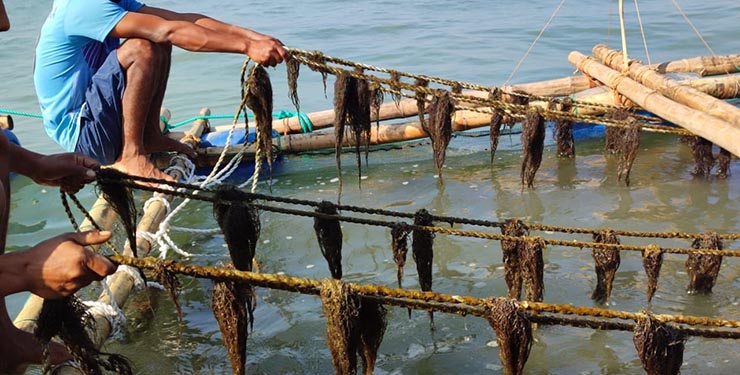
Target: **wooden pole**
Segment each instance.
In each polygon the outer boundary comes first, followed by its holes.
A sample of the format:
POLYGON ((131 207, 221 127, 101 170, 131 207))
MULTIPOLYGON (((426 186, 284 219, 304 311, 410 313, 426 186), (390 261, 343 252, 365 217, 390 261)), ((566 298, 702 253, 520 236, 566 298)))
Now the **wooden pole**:
POLYGON ((671 100, 610 68, 578 52, 573 51, 568 56, 569 62, 579 69, 614 89, 645 109, 696 134, 724 148, 737 156, 740 155, 740 142, 735 142, 736 139, 740 139, 740 128, 729 123, 671 100))
POLYGON ((627 62, 628 62, 627 44, 625 23, 624 16, 624 7, 623 0, 619 0, 618 4, 619 12, 620 25, 621 41, 624 58, 625 63, 624 64, 623 69, 625 72, 628 68, 627 62))
POLYGON ((618 51, 613 50, 604 45, 596 45, 592 51, 593 55, 603 63, 615 69, 619 66, 628 65, 627 74, 632 78, 650 88, 675 101, 688 106, 694 109, 709 113, 711 115, 724 120, 740 128, 740 109, 724 101, 715 98, 691 87, 683 85, 662 75, 634 60, 630 61, 625 61, 618 51))
POLYGON ((695 73, 703 76, 707 76, 736 73, 740 71, 740 54, 732 54, 734 55, 712 56, 703 56, 666 62, 649 66, 655 69, 660 73, 695 73))

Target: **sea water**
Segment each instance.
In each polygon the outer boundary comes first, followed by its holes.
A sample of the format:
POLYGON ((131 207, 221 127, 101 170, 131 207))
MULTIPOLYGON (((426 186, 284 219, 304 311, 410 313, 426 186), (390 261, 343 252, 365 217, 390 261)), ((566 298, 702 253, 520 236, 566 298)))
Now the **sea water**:
MULTIPOLYGON (((726 180, 691 179, 691 152, 676 137, 643 133, 629 188, 616 180, 615 159, 604 155, 602 139, 578 141, 576 162, 558 160, 550 139, 533 189, 522 189, 519 174, 521 158, 518 135, 504 136, 494 162, 490 164, 487 137, 455 137, 449 147, 442 186, 436 176, 429 145, 371 153, 360 188, 353 156, 345 155, 342 203, 410 212, 425 208, 435 214, 495 220, 517 217, 536 223, 593 228, 614 228, 634 230, 740 232, 737 218, 740 171, 726 180)), ((565 58, 572 49, 587 54, 597 42, 620 46, 616 1, 567 1, 530 51, 530 47, 559 4, 555 1, 333 1, 248 1, 226 0, 192 2, 153 0, 148 5, 182 11, 199 12, 276 36, 288 45, 387 68, 489 85, 519 83, 569 76, 574 71, 565 58)), ((165 294, 155 295, 157 310, 153 317, 139 311, 132 300, 126 335, 105 348, 129 356, 139 373, 228 373, 231 369, 209 306, 211 282, 183 278, 183 324, 165 294)), ((501 369, 493 332, 483 319, 435 314, 436 331, 430 332, 427 313, 390 308, 388 329, 379 353, 376 374, 499 374, 501 369)), ((333 374, 320 301, 316 297, 258 288, 258 306, 248 344, 248 372, 255 374, 333 374)), ((643 374, 629 333, 553 326, 539 328, 525 372, 535 374, 643 374)), ((214 114, 233 114, 239 101, 239 72, 245 57, 236 55, 198 54, 174 49, 172 70, 164 105, 171 110, 174 123, 191 117, 202 107, 209 107, 214 114)), ((499 242, 438 235, 435 240, 434 289, 443 293, 484 297, 506 294, 499 242)), ((0 35, 0 109, 39 113, 32 80, 34 44, 51 2, 7 0, 13 29, 0 35)), ((330 276, 317 244, 310 219, 264 213, 257 255, 263 271, 318 279, 330 276)), ((666 256, 653 306, 658 312, 740 319, 739 260, 726 258, 713 294, 705 296, 686 295, 685 256, 666 256)), ((72 230, 55 189, 38 186, 23 177, 13 179, 8 251, 25 249, 48 237, 72 230)), ((344 280, 394 286, 396 274, 387 229, 344 223, 344 280)), ((711 54, 670 0, 639 3, 651 62, 711 54)), ((545 302, 593 306, 589 296, 595 284, 592 258, 588 249, 549 247, 545 253, 545 302)), ((333 154, 287 156, 274 176, 273 194, 309 200, 336 200, 337 174, 333 154)), ((738 2, 726 0, 703 2, 676 0, 716 55, 738 53, 738 2)), ((736 374, 740 345, 733 340, 688 339, 682 372, 686 374, 736 374)), ((613 291, 611 308, 628 311, 645 309, 645 277, 639 253, 623 252, 613 291)), ((177 234, 172 236, 187 251, 197 254, 184 262, 215 265, 229 260, 221 235, 177 234)), ((320 75, 303 67, 298 85, 303 111, 312 112, 332 107, 332 80, 325 95, 320 75)), ((62 151, 44 133, 40 120, 16 115, 16 133, 26 147, 43 154, 62 151)), ((194 203, 181 212, 173 224, 192 228, 214 228, 210 204, 194 203)), ((626 2, 629 54, 648 62, 633 2, 626 2)), ((291 109, 283 66, 271 70, 277 109, 291 109)), ((413 260, 407 263, 404 287, 418 287, 413 260)), ((16 315, 27 295, 8 296, 11 313, 16 315)), ((78 195, 89 206, 96 199, 91 186, 78 195)), ((688 247, 688 241, 657 241, 662 246, 688 247)), ((646 245, 648 240, 623 238, 624 243, 646 245)), ((738 244, 727 242, 725 248, 737 248, 738 244)))

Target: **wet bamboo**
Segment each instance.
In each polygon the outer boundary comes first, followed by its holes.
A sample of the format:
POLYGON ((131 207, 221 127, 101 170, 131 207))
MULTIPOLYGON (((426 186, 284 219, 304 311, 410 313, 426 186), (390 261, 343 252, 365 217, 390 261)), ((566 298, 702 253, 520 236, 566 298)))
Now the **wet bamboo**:
MULTIPOLYGON (((158 230, 160 224, 167 214, 168 207, 160 200, 154 200, 148 206, 137 226, 137 232, 154 232, 158 230)), ((121 272, 111 276, 108 281, 109 287, 118 306, 123 307, 135 286, 135 282, 129 274, 121 272)), ((106 317, 92 314, 95 321, 94 330, 91 334, 91 338, 98 348, 102 347, 112 332, 113 328, 106 317)), ((181 141, 196 147, 194 142, 208 125, 208 121, 203 119, 195 120, 188 136, 181 141)), ((151 250, 152 244, 144 238, 137 237, 136 245, 138 254, 142 256, 147 256, 151 250)), ((78 368, 64 365, 57 370, 56 374, 82 374, 78 368)), ((179 169, 175 167, 169 174, 177 180, 183 177, 179 169)), ((110 297, 104 293, 98 300, 103 303, 110 303, 110 297)), ((198 115, 203 116, 211 115, 209 109, 203 108, 198 115)), ((175 159, 173 166, 186 167, 180 159, 175 159)), ((162 194, 154 193, 164 199, 170 201, 172 197, 162 194)), ((124 253, 131 253, 131 249, 126 249, 124 253)))
POLYGON ((574 51, 568 55, 569 62, 582 71, 616 90, 643 108, 708 140, 726 149, 736 156, 740 155, 740 143, 733 140, 740 139, 740 128, 708 114, 690 108, 667 98, 654 90, 648 88, 626 76, 578 52, 574 51))
MULTIPOLYGON (((633 79, 675 101, 724 120, 740 128, 740 108, 706 94, 696 89, 681 84, 660 74, 636 61, 632 60, 628 62, 627 74, 633 79)), ((625 65, 624 59, 619 52, 611 49, 604 45, 596 45, 592 51, 595 58, 614 69, 625 65)))
POLYGON ((668 73, 695 73, 703 76, 707 76, 736 73, 740 71, 740 54, 731 54, 733 55, 711 56, 703 56, 666 62, 648 66, 663 74, 668 73))
POLYGON ((8 115, 0 115, 0 129, 4 129, 13 130, 14 126, 12 116, 8 115))

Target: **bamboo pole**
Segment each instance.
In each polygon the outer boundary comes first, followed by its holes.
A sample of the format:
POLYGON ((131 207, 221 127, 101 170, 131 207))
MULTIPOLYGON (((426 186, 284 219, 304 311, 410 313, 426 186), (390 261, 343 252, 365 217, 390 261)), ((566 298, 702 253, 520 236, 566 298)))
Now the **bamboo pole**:
POLYGON ((712 56, 703 56, 666 62, 648 66, 663 74, 668 73, 695 73, 703 76, 707 76, 736 73, 740 71, 740 54, 732 54, 734 55, 712 56))
POLYGON ((621 66, 627 65, 627 75, 646 86, 659 92, 663 95, 675 101, 724 120, 740 128, 740 109, 724 101, 715 98, 691 87, 680 84, 662 75, 634 60, 630 61, 625 61, 618 51, 613 50, 604 45, 595 45, 592 51, 593 55, 603 63, 614 69, 621 66))
POLYGON ((4 129, 13 130, 14 126, 14 123, 11 115, 0 115, 0 129, 4 129))
POLYGON ((645 109, 702 137, 726 149, 735 155, 740 155, 740 142, 735 142, 736 139, 740 139, 740 128, 729 123, 671 100, 627 77, 574 50, 568 55, 569 62, 579 69, 614 89, 645 109))

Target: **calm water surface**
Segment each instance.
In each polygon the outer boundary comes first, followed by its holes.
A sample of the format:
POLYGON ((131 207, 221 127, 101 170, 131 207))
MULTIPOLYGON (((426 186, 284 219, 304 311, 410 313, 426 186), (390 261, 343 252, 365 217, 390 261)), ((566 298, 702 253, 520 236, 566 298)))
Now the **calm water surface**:
MULTIPOLYGON (((725 181, 699 181, 690 179, 691 158, 688 149, 674 137, 644 134, 629 188, 616 181, 615 159, 603 155, 602 139, 578 142, 576 163, 558 161, 549 146, 533 190, 520 191, 518 136, 505 137, 493 167, 488 163, 487 138, 458 137, 450 144, 443 189, 437 185, 429 145, 371 154, 361 191, 354 182, 354 163, 349 156, 343 160, 346 180, 342 203, 409 211, 427 208, 437 214, 497 220, 516 216, 547 224, 644 230, 740 232, 737 218, 740 171, 725 181)), ((499 1, 253 1, 224 0, 196 2, 153 0, 149 5, 209 14, 277 36, 290 46, 323 51, 328 54, 401 70, 485 84, 503 84, 558 4, 554 1, 503 2, 499 1)), ((140 373, 228 373, 230 369, 209 306, 211 283, 184 279, 183 304, 186 319, 181 330, 171 304, 165 295, 154 297, 160 306, 154 318, 132 310, 126 336, 106 349, 130 356, 140 373)), ((496 374, 501 372, 494 337, 485 320, 436 314, 437 332, 430 334, 426 313, 415 312, 409 321, 405 309, 391 309, 389 327, 380 350, 377 374, 496 374)), ((315 297, 260 289, 254 329, 249 338, 248 369, 253 374, 333 374, 325 338, 320 301, 315 297)), ((526 370, 532 374, 642 374, 629 333, 558 327, 540 328, 526 370)), ((615 4, 591 0, 567 2, 514 77, 514 83, 567 76, 574 71, 565 58, 572 49, 588 54, 595 43, 617 44, 615 4)), ((173 122, 188 118, 207 105, 216 114, 234 113, 239 97, 238 78, 242 57, 188 53, 177 49, 165 105, 173 111, 173 122)), ((496 242, 440 236, 435 239, 434 286, 440 292, 483 297, 505 295, 500 247, 496 242)), ((0 39, 0 108, 38 113, 31 77, 34 41, 52 2, 6 0, 14 28, 0 39)), ((311 220, 262 213, 262 242, 257 253, 265 271, 315 278, 330 276, 315 240, 311 220)), ((726 258, 715 291, 711 296, 687 296, 683 256, 667 256, 653 307, 658 312, 717 316, 740 319, 738 286, 739 262, 726 258)), ((9 248, 22 249, 70 228, 55 191, 37 186, 22 177, 14 180, 9 248)), ((395 272, 387 230, 344 224, 344 268, 346 281, 395 285, 395 272)), ((553 246, 545 251, 545 302, 591 306, 590 294, 595 280, 590 252, 553 246)), ((708 54, 707 50, 668 0, 642 3, 641 10, 653 62, 708 54)), ((275 177, 274 194, 312 200, 336 199, 334 156, 311 155, 287 157, 275 177)), ((739 53, 737 16, 740 3, 733 1, 692 2, 678 1, 717 54, 739 53)), ((682 369, 684 374, 737 374, 739 345, 735 341, 689 339, 682 369)), ((645 307, 645 278, 639 255, 625 252, 614 286, 613 308, 635 312, 645 307)), ((227 259, 222 236, 174 234, 186 250, 200 254, 189 261, 212 265, 227 259)), ((40 121, 16 116, 17 132, 25 146, 44 154, 61 151, 44 135, 40 121)), ((303 68, 299 88, 304 111, 329 109, 332 101, 323 95, 320 76, 303 68)), ((174 224, 202 228, 215 227, 209 204, 192 204, 174 224)), ((272 71, 276 109, 290 109, 283 67, 272 71)), ((628 8, 630 46, 635 56, 646 60, 631 4, 628 8)), ((21 308, 25 295, 8 297, 13 313, 21 308)), ((404 285, 416 288, 415 271, 408 266, 404 285)), ((89 188, 79 195, 89 205, 95 197, 89 188)), ((665 240, 661 245, 686 247, 689 243, 665 240)), ((647 244, 641 240, 623 239, 624 243, 647 244)), ((725 248, 738 248, 738 243, 726 243, 725 248)))

